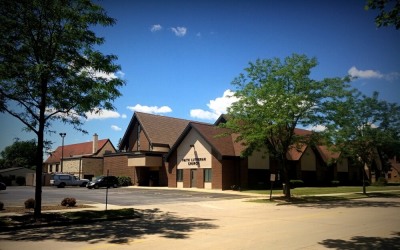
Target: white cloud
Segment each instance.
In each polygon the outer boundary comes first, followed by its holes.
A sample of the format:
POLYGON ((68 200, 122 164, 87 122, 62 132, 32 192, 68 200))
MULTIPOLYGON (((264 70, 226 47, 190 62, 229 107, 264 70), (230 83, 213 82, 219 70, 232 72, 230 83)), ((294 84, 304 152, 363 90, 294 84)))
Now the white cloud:
POLYGON ((156 32, 162 30, 162 26, 159 24, 154 24, 156 25, 152 25, 151 30, 150 28, 151 32, 156 32))
POLYGON ((216 113, 208 111, 207 111, 200 109, 194 109, 190 111, 190 116, 194 118, 197 118, 207 120, 215 120, 219 117, 216 113))
MULTIPOLYGON (((70 120, 80 120, 78 119, 82 118, 75 110, 71 110, 67 113, 59 112, 52 116, 57 117, 62 119, 64 118, 70 120)), ((50 115, 58 111, 58 110, 55 109, 51 107, 52 108, 46 108, 45 113, 46 115, 50 115)))
POLYGON ((127 115, 126 114, 123 114, 122 113, 121 118, 126 119, 127 117, 127 115))
POLYGON ((185 27, 171 27, 171 30, 176 36, 181 37, 185 36, 187 32, 187 28, 185 27))
POLYGON ((117 76, 122 79, 125 77, 125 73, 121 71, 117 71, 116 73, 116 77, 117 76))
POLYGON ((388 74, 383 74, 378 71, 372 70, 360 70, 353 66, 348 70, 348 74, 352 77, 359 78, 370 79, 374 78, 383 79, 390 81, 400 78, 400 73, 396 72, 386 73, 388 74))
POLYGON ((363 78, 381 78, 385 77, 378 71, 370 70, 359 70, 354 66, 348 70, 348 74, 352 77, 363 78))
POLYGON ((207 111, 200 109, 194 109, 190 111, 190 113, 191 117, 196 118, 209 120, 213 120, 217 119, 220 115, 226 113, 228 108, 235 102, 238 100, 235 96, 234 98, 234 92, 228 89, 224 91, 222 97, 218 97, 214 100, 210 100, 208 104, 207 105, 210 109, 211 110, 207 111))
POLYGON ((157 106, 143 106, 139 104, 134 105, 136 106, 127 106, 127 110, 128 109, 132 111, 135 111, 147 113, 156 114, 163 113, 167 113, 172 112, 172 109, 170 107, 166 106, 159 107, 157 106))
MULTIPOLYGON (((125 115, 120 115, 118 112, 110 110, 101 110, 97 108, 92 111, 94 112, 86 112, 85 114, 87 118, 86 119, 87 120, 101 120, 113 118, 124 118, 128 117, 124 114, 125 115)), ((64 113, 60 112, 54 115, 55 117, 68 119, 70 120, 81 119, 85 119, 82 115, 81 117, 75 110, 70 110, 68 113, 64 113)), ((53 113, 57 111, 53 108, 47 108, 45 114, 49 115, 53 113)))
POLYGON ((115 125, 111 125, 111 129, 115 131, 120 131, 123 129, 115 125))
POLYGON ((316 132, 326 131, 324 130, 328 129, 324 126, 322 125, 315 125, 317 126, 313 126, 309 129, 316 132))
POLYGON ((90 67, 83 69, 82 72, 86 72, 87 73, 93 78, 103 78, 108 80, 109 81, 118 78, 123 78, 125 75, 125 73, 121 71, 117 71, 116 73, 112 72, 113 73, 107 73, 103 71, 97 71, 90 67))
POLYGON ((87 117, 87 120, 102 120, 112 118, 120 118, 121 116, 118 112, 110 110, 103 110, 96 109, 92 112, 89 112, 85 113, 87 117))

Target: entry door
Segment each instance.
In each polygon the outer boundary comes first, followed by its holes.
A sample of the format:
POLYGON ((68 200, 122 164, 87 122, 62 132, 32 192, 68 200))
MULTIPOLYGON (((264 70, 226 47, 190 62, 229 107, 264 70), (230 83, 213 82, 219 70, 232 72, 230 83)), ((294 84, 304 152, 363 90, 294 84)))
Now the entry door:
POLYGON ((196 169, 191 169, 190 174, 191 172, 190 177, 190 187, 196 187, 196 169))

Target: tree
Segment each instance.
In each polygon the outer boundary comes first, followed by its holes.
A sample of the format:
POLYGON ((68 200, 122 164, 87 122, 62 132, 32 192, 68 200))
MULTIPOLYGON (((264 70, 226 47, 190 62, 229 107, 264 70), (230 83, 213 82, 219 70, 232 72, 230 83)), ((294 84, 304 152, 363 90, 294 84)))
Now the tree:
POLYGON ((243 156, 249 155, 256 149, 267 148, 269 153, 278 163, 283 173, 283 181, 286 185, 285 195, 290 198, 289 168, 286 156, 289 150, 295 149, 304 143, 309 143, 313 136, 295 134, 295 128, 300 125, 304 127, 321 124, 324 118, 323 113, 327 103, 331 100, 337 99, 346 94, 348 78, 327 78, 319 81, 310 78, 311 69, 317 66, 316 58, 309 59, 304 55, 293 54, 282 61, 278 58, 265 60, 258 60, 245 69, 246 74, 242 74, 231 82, 237 89, 234 95, 238 100, 228 110, 228 121, 224 126, 231 129, 232 133, 238 133, 238 140, 244 143, 248 147, 243 156))
MULTIPOLYGON (((378 99, 379 95, 378 92, 374 92, 372 96, 368 97, 357 92, 341 102, 331 103, 336 107, 329 109, 332 111, 327 114, 331 122, 326 125, 327 129, 324 133, 328 139, 328 143, 340 146, 340 150, 355 160, 361 168, 364 180, 366 174, 365 169, 373 170, 378 174, 383 170, 374 166, 374 163, 382 154, 391 156, 397 153, 392 151, 399 145, 400 133, 400 106, 395 103, 390 103, 378 99), (388 144, 394 146, 388 148, 388 144)), ((366 193, 365 181, 363 181, 363 193, 366 193)))
POLYGON ((3 162, 1 168, 19 167, 30 168, 34 168, 35 164, 34 158, 31 156, 36 154, 37 148, 37 144, 35 140, 25 141, 20 141, 17 138, 12 145, 6 147, 0 154, 3 159, 3 162))
POLYGON ((112 101, 121 95, 117 87, 123 86, 124 81, 114 76, 121 67, 113 62, 118 58, 114 55, 104 55, 95 49, 104 42, 104 38, 99 37, 90 29, 96 25, 109 26, 114 24, 115 20, 107 16, 103 9, 87 0, 0 0, 0 111, 5 112, 16 118, 25 125, 26 129, 36 134, 38 146, 35 156, 36 174, 35 204, 34 216, 41 217, 41 199, 43 150, 46 145, 44 135, 45 131, 51 133, 51 123, 58 119, 66 124, 70 124, 79 131, 86 132, 82 127, 87 112, 100 112, 104 109, 110 110, 114 109, 112 101))
POLYGON ((368 1, 365 7, 366 10, 372 9, 376 10, 375 9, 379 10, 379 14, 375 17, 375 22, 378 27, 387 26, 395 26, 396 29, 400 29, 400 0, 368 0, 368 1))

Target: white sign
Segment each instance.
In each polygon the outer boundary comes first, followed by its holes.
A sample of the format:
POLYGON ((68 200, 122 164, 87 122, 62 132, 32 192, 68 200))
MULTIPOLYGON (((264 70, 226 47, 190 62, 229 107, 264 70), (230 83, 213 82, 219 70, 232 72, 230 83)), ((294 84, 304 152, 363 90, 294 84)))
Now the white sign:
POLYGON ((270 181, 272 181, 272 182, 276 180, 276 175, 275 174, 271 174, 270 177, 270 181))

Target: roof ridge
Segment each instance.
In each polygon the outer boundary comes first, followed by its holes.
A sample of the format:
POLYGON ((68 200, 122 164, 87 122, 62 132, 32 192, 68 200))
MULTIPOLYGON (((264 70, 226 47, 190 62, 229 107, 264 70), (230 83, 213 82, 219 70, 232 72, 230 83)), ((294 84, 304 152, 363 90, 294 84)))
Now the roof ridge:
MULTIPOLYGON (((87 143, 93 143, 93 140, 89 141, 79 143, 69 144, 65 144, 64 147, 69 146, 79 145, 87 143)), ((110 139, 108 138, 104 139, 99 139, 98 142, 102 141, 106 141, 110 139)), ((59 146, 57 147, 61 147, 63 146, 59 146)))
POLYGON ((195 123, 208 124, 212 125, 212 123, 203 122, 194 120, 190 120, 188 119, 175 117, 163 115, 150 113, 142 112, 135 111, 136 114, 141 114, 154 116, 158 117, 162 117, 171 119, 185 121, 195 123))

